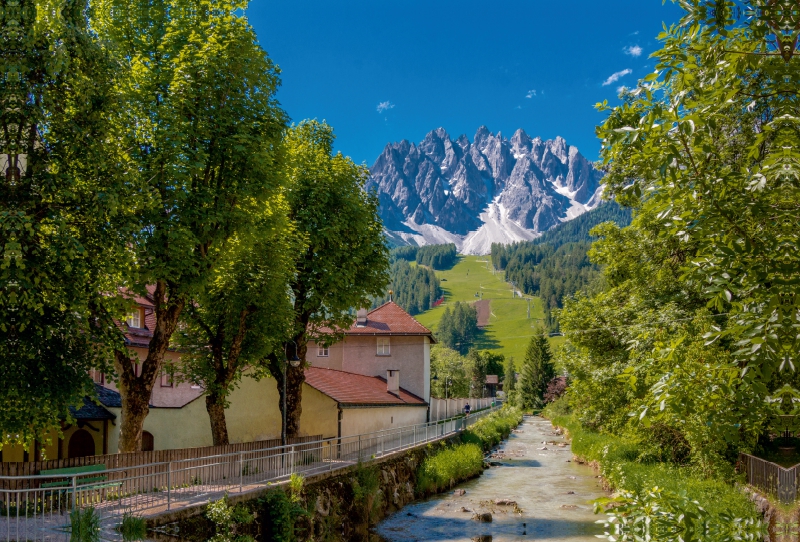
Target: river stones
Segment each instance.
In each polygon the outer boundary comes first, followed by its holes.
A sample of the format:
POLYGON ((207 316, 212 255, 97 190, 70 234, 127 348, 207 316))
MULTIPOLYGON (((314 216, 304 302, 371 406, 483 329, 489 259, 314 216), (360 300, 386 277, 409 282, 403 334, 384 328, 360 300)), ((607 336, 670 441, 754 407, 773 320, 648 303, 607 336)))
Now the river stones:
POLYGON ((578 506, 576 505, 568 505, 564 504, 566 505, 561 505, 561 508, 567 510, 574 510, 578 509, 578 506))
POLYGON ((472 517, 473 520, 484 523, 491 523, 493 518, 491 513, 486 512, 484 513, 475 513, 472 517))
POLYGON ((466 494, 466 490, 462 489, 456 489, 453 493, 454 496, 463 496, 466 494))
POLYGON ((494 503, 497 505, 506 506, 516 505, 517 503, 516 501, 508 499, 495 499, 494 503))
POLYGON ((481 535, 479 536, 473 537, 471 540, 474 542, 492 542, 493 538, 492 535, 481 535))

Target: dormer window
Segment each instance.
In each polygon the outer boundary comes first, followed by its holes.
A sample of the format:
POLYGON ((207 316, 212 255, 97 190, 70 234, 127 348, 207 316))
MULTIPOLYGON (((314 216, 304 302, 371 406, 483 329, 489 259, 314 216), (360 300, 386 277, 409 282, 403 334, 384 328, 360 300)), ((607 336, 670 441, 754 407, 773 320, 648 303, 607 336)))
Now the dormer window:
POLYGON ((141 309, 137 308, 132 311, 128 316, 126 320, 127 325, 132 328, 142 328, 142 320, 141 309))
POLYGON ((389 337, 377 337, 377 356, 390 356, 390 344, 389 337))

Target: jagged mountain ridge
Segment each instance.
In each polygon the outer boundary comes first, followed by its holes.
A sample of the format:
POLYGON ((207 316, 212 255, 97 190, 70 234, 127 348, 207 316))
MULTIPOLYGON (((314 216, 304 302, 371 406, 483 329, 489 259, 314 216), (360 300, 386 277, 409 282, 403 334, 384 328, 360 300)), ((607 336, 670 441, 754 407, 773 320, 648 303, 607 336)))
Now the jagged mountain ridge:
POLYGON ((509 140, 481 125, 471 142, 464 134, 453 140, 442 127, 432 131, 418 145, 405 140, 387 145, 372 167, 367 189, 376 190, 380 199, 381 213, 388 237, 398 244, 428 244, 454 242, 463 254, 487 254, 493 242, 507 243, 534 239, 557 224, 572 219, 600 203, 602 173, 561 137, 551 140, 530 137, 520 128, 509 140))

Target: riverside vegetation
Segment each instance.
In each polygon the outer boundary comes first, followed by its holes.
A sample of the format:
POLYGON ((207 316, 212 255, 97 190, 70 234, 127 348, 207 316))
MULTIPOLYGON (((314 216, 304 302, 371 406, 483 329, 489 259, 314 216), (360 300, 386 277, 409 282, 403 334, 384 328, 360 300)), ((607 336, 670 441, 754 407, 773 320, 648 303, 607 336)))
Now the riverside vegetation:
POLYGON ((227 497, 208 505, 205 515, 181 522, 178 526, 182 539, 205 541, 212 537, 215 542, 245 542, 249 540, 288 542, 312 540, 367 540, 369 529, 385 516, 413 500, 447 490, 482 473, 485 467, 483 454, 504 440, 522 420, 522 411, 506 406, 480 420, 459 435, 449 439, 407 452, 383 464, 359 464, 346 473, 310 484, 301 476, 293 475, 288 484, 269 490, 259 497, 242 503, 230 504, 227 497), (393 492, 410 486, 412 492, 398 502, 393 492))

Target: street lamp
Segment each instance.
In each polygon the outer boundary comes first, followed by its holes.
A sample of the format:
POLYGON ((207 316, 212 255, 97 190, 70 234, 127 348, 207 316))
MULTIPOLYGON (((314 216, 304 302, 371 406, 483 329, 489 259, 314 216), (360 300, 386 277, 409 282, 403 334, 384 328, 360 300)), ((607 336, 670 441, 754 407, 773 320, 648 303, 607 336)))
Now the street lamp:
POLYGON ((300 364, 301 360, 298 355, 298 347, 296 342, 292 340, 295 346, 295 351, 291 358, 289 357, 285 346, 286 361, 283 365, 283 392, 282 411, 283 415, 282 426, 282 437, 281 435, 282 446, 287 446, 287 433, 286 429, 287 425, 287 403, 286 399, 287 393, 287 365, 291 365, 293 368, 297 368, 300 364))

